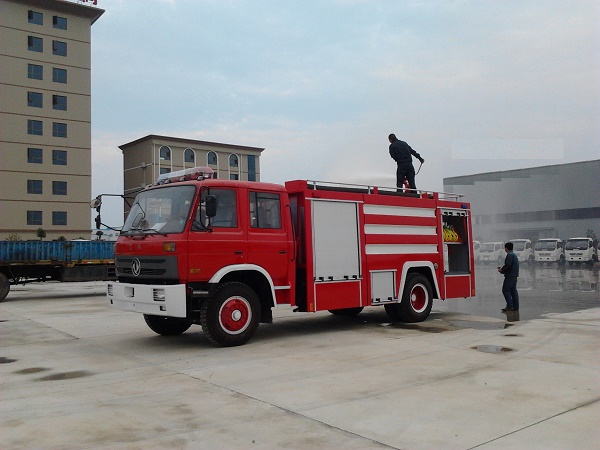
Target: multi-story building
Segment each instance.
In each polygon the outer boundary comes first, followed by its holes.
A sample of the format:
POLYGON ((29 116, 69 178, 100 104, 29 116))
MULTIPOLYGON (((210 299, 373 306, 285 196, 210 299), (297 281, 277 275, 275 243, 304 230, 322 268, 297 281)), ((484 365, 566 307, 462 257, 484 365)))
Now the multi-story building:
POLYGON ((59 0, 0 0, 0 240, 16 234, 22 239, 36 239, 37 229, 45 230, 48 240, 62 236, 67 238, 88 237, 90 233, 91 163, 91 25, 105 12, 100 8, 59 0))
POLYGON ((155 135, 149 135, 118 147, 123 151, 124 171, 124 195, 133 196, 148 185, 153 184, 161 174, 193 167, 204 166, 210 167, 215 173, 217 178, 239 180, 260 181, 260 173, 259 160, 261 153, 264 149, 260 148, 155 135))
POLYGON ((504 241, 517 238, 528 238, 534 240, 541 238, 566 238, 584 236, 590 231, 600 236, 600 160, 581 162, 453 177, 444 179, 444 191, 463 194, 465 200, 471 203, 473 223, 473 232, 476 240, 495 241, 504 241))

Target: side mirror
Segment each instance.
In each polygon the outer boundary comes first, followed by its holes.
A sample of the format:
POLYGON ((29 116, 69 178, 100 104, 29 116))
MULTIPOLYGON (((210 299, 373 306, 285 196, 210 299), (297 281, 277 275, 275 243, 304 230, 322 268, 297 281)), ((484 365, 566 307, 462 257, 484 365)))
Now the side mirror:
POLYGON ((205 213, 207 217, 211 218, 215 216, 217 211, 217 200, 216 196, 212 195, 207 195, 207 196, 205 200, 205 213))

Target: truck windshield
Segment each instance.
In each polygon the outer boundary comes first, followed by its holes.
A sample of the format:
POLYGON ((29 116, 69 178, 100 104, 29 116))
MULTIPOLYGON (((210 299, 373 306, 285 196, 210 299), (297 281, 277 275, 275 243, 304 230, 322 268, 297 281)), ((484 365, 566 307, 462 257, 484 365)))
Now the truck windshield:
POLYGON ((191 207, 195 192, 195 186, 179 185, 153 189, 140 192, 137 196, 124 225, 121 234, 126 235, 141 233, 181 233, 184 229, 191 207))
POLYGON ((589 241, 585 240, 568 240, 565 249, 568 250, 584 250, 588 249, 589 245, 588 244, 589 241))
POLYGON ((521 241, 513 241, 513 250, 516 251, 521 251, 525 250, 525 242, 521 241))
POLYGON ((495 244, 493 243, 482 243, 481 246, 480 251, 485 252, 493 252, 494 250, 495 244))
POLYGON ((535 245, 534 249, 538 251, 548 251, 555 250, 557 247, 557 242, 555 241, 538 241, 535 245))

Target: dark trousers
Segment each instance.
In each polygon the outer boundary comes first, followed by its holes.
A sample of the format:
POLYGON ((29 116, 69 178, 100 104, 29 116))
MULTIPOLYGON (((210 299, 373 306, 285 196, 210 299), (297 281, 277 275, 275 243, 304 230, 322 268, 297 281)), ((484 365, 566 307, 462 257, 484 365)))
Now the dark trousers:
POLYGON ((517 289, 517 277, 511 276, 505 276, 502 288, 502 292, 505 298, 506 302, 506 307, 513 310, 518 311, 519 309, 519 297, 517 289))
POLYGON ((404 179, 407 178, 409 185, 410 189, 416 189, 415 178, 415 171, 414 166, 410 163, 400 163, 397 167, 397 188, 404 188, 404 179))

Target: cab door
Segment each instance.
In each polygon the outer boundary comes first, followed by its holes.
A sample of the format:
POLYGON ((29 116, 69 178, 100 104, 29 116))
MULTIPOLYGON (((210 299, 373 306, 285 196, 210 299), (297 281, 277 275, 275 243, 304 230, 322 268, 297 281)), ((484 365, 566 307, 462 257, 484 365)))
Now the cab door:
POLYGON ((247 262, 264 268, 271 277, 276 290, 289 290, 291 277, 290 269, 293 258, 293 243, 291 231, 287 229, 289 221, 285 220, 285 212, 282 202, 281 193, 273 192, 254 190, 248 190, 249 209, 248 248, 247 262))
POLYGON ((240 219, 240 189, 212 188, 202 193, 202 201, 209 194, 215 196, 217 200, 217 215, 208 220, 204 215, 202 202, 198 207, 194 223, 189 235, 189 281, 207 281, 220 269, 228 266, 247 263, 247 244, 246 231, 240 219))

